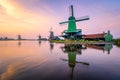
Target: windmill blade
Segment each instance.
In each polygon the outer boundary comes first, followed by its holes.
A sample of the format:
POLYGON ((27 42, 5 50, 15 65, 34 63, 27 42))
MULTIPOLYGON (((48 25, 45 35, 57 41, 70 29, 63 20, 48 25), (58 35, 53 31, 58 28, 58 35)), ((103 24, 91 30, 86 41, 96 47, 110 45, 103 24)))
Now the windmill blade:
POLYGON ((84 62, 80 62, 76 61, 76 63, 80 63, 84 65, 88 65, 89 66, 91 64, 84 62))
MULTIPOLYGON (((89 66, 90 64, 86 62, 83 62, 75 61, 75 63, 78 63, 89 66)), ((68 59, 60 58, 62 61, 68 61, 68 59)))
POLYGON ((68 21, 63 21, 65 22, 61 22, 58 24, 64 24, 70 22, 68 21))
POLYGON ((83 17, 78 17, 77 20, 87 18, 89 18, 89 16, 81 16, 83 17))
POLYGON ((62 61, 68 61, 68 59, 60 58, 62 61))
POLYGON ((72 4, 69 8, 70 14, 70 16, 74 16, 73 6, 72 4))
POLYGON ((91 19, 87 16, 82 16, 84 17, 80 17, 80 18, 75 21, 77 22, 87 20, 91 19))

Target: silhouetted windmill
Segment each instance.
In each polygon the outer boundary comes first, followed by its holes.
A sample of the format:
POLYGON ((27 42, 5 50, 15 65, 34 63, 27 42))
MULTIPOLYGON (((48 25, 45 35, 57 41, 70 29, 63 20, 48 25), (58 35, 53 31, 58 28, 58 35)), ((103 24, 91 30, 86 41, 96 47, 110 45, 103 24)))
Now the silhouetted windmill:
POLYGON ((39 42, 41 39, 41 35, 39 35, 38 38, 39 42))
POLYGON ((50 28, 50 29, 49 33, 50 31, 49 40, 50 40, 54 39, 54 31, 53 33, 52 28, 50 28))
POLYGON ((89 17, 87 16, 81 17, 78 19, 77 20, 74 16, 73 6, 72 4, 70 8, 71 10, 71 14, 69 18, 68 17, 68 21, 61 22, 58 24, 63 24, 68 23, 68 29, 62 32, 65 33, 61 36, 67 39, 81 39, 82 37, 82 30, 80 29, 76 29, 76 22, 82 21, 89 20, 89 17))
POLYGON ((22 40, 22 39, 21 35, 16 35, 18 36, 18 40, 22 40))

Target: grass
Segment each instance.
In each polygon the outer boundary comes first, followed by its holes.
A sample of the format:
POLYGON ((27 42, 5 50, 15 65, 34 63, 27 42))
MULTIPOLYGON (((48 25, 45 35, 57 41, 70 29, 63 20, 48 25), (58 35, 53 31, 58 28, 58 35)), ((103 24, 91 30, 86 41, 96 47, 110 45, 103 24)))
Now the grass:
POLYGON ((100 43, 105 42, 103 41, 90 41, 82 39, 80 40, 52 40, 49 42, 56 43, 62 43, 75 44, 87 44, 100 43))
POLYGON ((113 40, 115 45, 118 45, 116 46, 120 47, 120 38, 116 39, 113 40))

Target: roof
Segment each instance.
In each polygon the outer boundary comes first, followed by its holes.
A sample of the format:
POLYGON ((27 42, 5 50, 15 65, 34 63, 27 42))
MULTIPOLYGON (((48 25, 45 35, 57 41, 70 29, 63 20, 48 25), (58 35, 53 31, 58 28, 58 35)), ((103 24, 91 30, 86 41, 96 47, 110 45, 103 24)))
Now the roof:
POLYGON ((95 34, 83 35, 84 38, 105 38, 103 37, 107 34, 105 33, 98 33, 100 34, 95 34))

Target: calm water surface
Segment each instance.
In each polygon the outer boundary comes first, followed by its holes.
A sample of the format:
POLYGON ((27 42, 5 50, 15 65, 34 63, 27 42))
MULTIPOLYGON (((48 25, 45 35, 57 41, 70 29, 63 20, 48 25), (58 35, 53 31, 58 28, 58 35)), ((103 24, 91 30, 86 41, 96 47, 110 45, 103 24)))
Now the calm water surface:
POLYGON ((46 41, 40 41, 42 42, 34 41, 20 41, 22 42, 16 41, 0 41, 0 80, 120 80, 120 48, 114 45, 100 45, 102 46, 95 45, 88 45, 90 46, 83 45, 79 45, 57 44, 53 44, 46 41))

